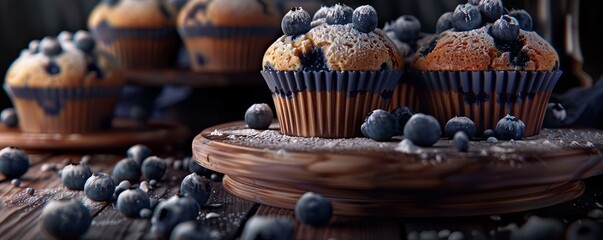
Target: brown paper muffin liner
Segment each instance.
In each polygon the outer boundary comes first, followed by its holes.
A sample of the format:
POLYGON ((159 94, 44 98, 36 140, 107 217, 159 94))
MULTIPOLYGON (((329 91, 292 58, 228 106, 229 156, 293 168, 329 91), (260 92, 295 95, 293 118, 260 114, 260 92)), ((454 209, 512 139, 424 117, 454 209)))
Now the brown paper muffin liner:
POLYGON ((523 121, 526 126, 525 137, 537 135, 541 128, 548 101, 555 85, 562 73, 561 71, 485 71, 463 72, 437 71, 422 71, 420 85, 422 96, 421 100, 425 102, 425 112, 434 116, 443 127, 448 120, 456 116, 467 116, 475 122, 479 134, 488 129, 494 129, 499 120, 508 114, 514 115, 523 121))
POLYGON ((415 86, 415 81, 418 76, 415 71, 408 71, 403 74, 393 92, 388 111, 391 111, 399 107, 409 107, 412 111, 417 112, 422 112, 421 105, 419 99, 418 92, 415 86))
POLYGON ((121 88, 117 87, 113 88, 39 88, 17 87, 10 87, 13 102, 17 111, 19 118, 19 125, 22 131, 30 133, 57 133, 61 134, 86 133, 98 131, 110 127, 113 111, 120 93, 121 88))
POLYGON ((375 109, 387 109, 392 91, 401 75, 402 71, 374 71, 370 72, 364 71, 284 71, 262 70, 261 72, 272 93, 282 134, 297 136, 332 138, 344 138, 360 136, 360 126, 368 113, 375 109))

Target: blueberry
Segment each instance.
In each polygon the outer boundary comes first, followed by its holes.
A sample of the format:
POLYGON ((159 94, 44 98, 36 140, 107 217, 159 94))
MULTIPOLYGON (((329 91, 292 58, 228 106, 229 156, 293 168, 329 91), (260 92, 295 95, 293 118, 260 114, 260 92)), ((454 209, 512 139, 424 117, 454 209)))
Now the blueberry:
POLYGON ((135 161, 130 158, 126 158, 121 160, 114 166, 112 174, 115 182, 120 182, 126 180, 132 183, 135 183, 139 181, 141 174, 141 170, 139 165, 135 161))
POLYGON ((445 126, 445 133, 448 138, 452 139, 458 131, 463 131, 470 141, 475 135, 476 131, 476 127, 474 122, 470 119, 466 117, 454 117, 447 122, 445 126))
POLYGON ((242 240, 253 240, 260 239, 271 240, 292 239, 295 228, 294 222, 291 218, 287 217, 279 217, 257 216, 253 216, 246 223, 240 238, 242 240))
POLYGON ((16 187, 20 187, 21 183, 22 182, 18 179, 13 179, 11 182, 12 185, 16 187))
POLYGON ((463 233, 458 231, 454 231, 456 232, 453 232, 449 235, 448 240, 464 240, 465 238, 463 233))
POLYGON ((62 170, 61 175, 61 179, 64 186, 71 190, 83 190, 86 182, 88 178, 92 177, 92 172, 88 166, 84 164, 71 164, 66 166, 62 170))
POLYGON ((221 182, 223 179, 223 174, 219 173, 212 173, 210 177, 211 180, 215 182, 221 182))
POLYGON ((299 198, 296 203, 294 211, 297 219, 301 222, 308 225, 317 226, 322 226, 326 225, 329 221, 332 215, 332 204, 330 200, 318 194, 311 192, 307 192, 299 198))
POLYGON ((478 6, 483 19, 487 22, 492 22, 496 20, 501 17, 504 13, 505 9, 504 10, 503 4, 501 0, 481 0, 478 6))
POLYGON ((151 156, 152 156, 152 151, 148 146, 141 144, 136 144, 128 149, 126 153, 127 157, 132 159, 140 166, 142 166, 143 161, 147 158, 151 156))
POLYGON ((39 52, 40 48, 39 49, 40 45, 40 41, 38 40, 33 40, 29 42, 28 47, 28 48, 31 52, 31 53, 35 54, 39 52))
POLYGON ((0 172, 8 179, 20 178, 22 176, 27 172, 30 166, 30 162, 28 156, 21 150, 16 148, 8 147, 4 147, 0 152, 0 172))
POLYGON ((499 139, 504 140, 518 140, 523 139, 525 131, 525 124, 519 119, 511 115, 507 115, 498 122, 495 129, 496 135, 499 139))
POLYGON ((390 139, 395 134, 396 130, 396 121, 394 117, 390 112, 379 109, 373 111, 366 117, 365 122, 361 126, 361 130, 364 136, 368 137, 376 141, 385 141, 390 139))
POLYGON ((513 41, 518 39, 520 29, 519 24, 515 18, 508 15, 504 15, 499 19, 491 26, 491 33, 493 37, 499 40, 504 41, 513 41))
POLYGON ((156 187, 158 182, 156 181, 158 180, 152 179, 149 181, 150 186, 155 187, 156 187))
POLYGON ((139 214, 140 218, 146 219, 150 219, 151 218, 153 213, 151 209, 145 208, 146 209, 142 209, 139 214))
POLYGON ((85 183, 84 187, 84 191, 87 197, 95 201, 110 201, 115 191, 115 184, 112 179, 110 175, 102 172, 97 172, 92 175, 85 183))
POLYGON ((465 152, 468 150, 469 146, 469 139, 465 132, 461 131, 457 131, 459 132, 456 132, 453 138, 454 146, 457 150, 464 152, 465 152))
POLYGON ((193 159, 191 158, 189 162, 188 169, 190 173, 195 173, 201 176, 203 176, 209 173, 210 171, 209 169, 205 168, 198 163, 193 159))
POLYGON ((165 160, 159 158, 154 156, 151 156, 146 159, 143 163, 141 168, 142 172, 142 175, 146 177, 145 178, 149 180, 153 179, 157 180, 161 180, 165 174, 167 169, 167 165, 165 161, 165 160))
POLYGON ((326 19, 327 14, 330 8, 326 6, 321 6, 321 8, 315 12, 314 17, 313 15, 312 21, 315 21, 321 19, 326 19))
POLYGON ((95 46, 95 42, 91 35, 86 31, 81 30, 77 32, 76 32, 74 36, 74 43, 76 47, 83 51, 87 53, 91 53, 94 50, 95 46))
POLYGON ((353 9, 343 4, 337 4, 330 8, 327 14, 326 19, 326 23, 332 25, 344 25, 350 23, 352 23, 353 9))
POLYGON ((64 42, 68 42, 73 40, 73 34, 71 32, 67 31, 61 31, 57 37, 58 40, 64 42))
POLYGON ((532 31, 533 27, 533 23, 531 15, 529 13, 522 9, 514 9, 509 12, 509 15, 515 18, 518 22, 521 29, 527 31, 532 31))
POLYGON ((114 194, 117 198, 123 191, 130 189, 131 185, 129 181, 125 180, 122 180, 115 188, 114 194))
POLYGON ((26 192, 28 195, 32 195, 33 196, 35 192, 35 189, 34 189, 30 187, 31 188, 26 188, 26 192))
POLYGON ((79 239, 89 228, 92 221, 92 217, 88 208, 78 201, 74 199, 70 200, 52 200, 43 208, 40 220, 45 231, 57 239, 79 239))
POLYGON ((62 53, 62 48, 60 44, 55 38, 51 37, 46 37, 40 41, 40 49, 43 54, 50 57, 55 56, 56 56, 62 53))
POLYGON ((213 239, 209 228, 205 226, 199 224, 195 221, 189 221, 180 223, 174 227, 169 239, 174 240, 208 240, 213 239))
POLYGON ((436 24, 436 34, 438 34, 447 30, 453 28, 452 19, 453 12, 447 12, 443 14, 442 14, 438 20, 436 24))
POLYGON ((128 189, 123 192, 118 196, 116 205, 118 210, 123 214, 128 217, 133 218, 138 218, 140 215, 140 211, 145 208, 150 209, 150 200, 149 196, 145 192, 138 188, 133 189, 128 189))
POLYGON ((18 117, 16 112, 14 108, 5 108, 0 114, 0 121, 10 128, 14 128, 17 127, 18 123, 18 117))
POLYGON ((571 223, 567 229, 566 234, 566 239, 571 240, 598 240, 603 239, 603 225, 591 219, 582 219, 571 223))
POLYGON ((542 218, 535 216, 531 216, 525 224, 518 229, 512 232, 510 239, 559 239, 563 239, 563 234, 565 230, 564 224, 556 219, 550 218, 542 218))
POLYGON ((393 117, 394 117, 396 126, 395 135, 402 135, 404 130, 404 127, 408 121, 415 113, 407 107, 406 106, 401 108, 399 107, 397 108, 392 111, 393 117))
POLYGON ((458 31, 467 31, 475 29, 481 27, 482 17, 479 9, 477 6, 470 4, 459 4, 456 8, 452 15, 452 24, 454 29, 458 31))
POLYGON ((311 28, 311 18, 308 12, 307 12, 300 7, 296 8, 292 8, 283 18, 281 22, 281 27, 284 34, 288 36, 295 36, 307 33, 311 28))
POLYGON ((151 232, 155 235, 164 238, 169 237, 175 226, 182 222, 191 221, 196 219, 200 210, 200 207, 196 201, 196 200, 190 197, 181 197, 176 195, 165 201, 160 202, 157 206, 151 220, 151 232))
POLYGON ((558 128, 562 127, 565 120, 567 116, 567 114, 563 106, 559 103, 549 103, 547 106, 546 113, 544 118, 543 127, 548 128, 558 128))
POLYGON ((259 104, 254 104, 246 110, 244 118, 245 122, 249 128, 256 129, 268 129, 272 122, 273 118, 273 114, 271 109, 269 105, 264 103, 259 104))
POLYGON ((496 132, 495 134, 494 130, 490 129, 486 129, 483 134, 485 138, 494 137, 496 137, 496 132))
POLYGON ((398 39, 403 42, 410 42, 414 41, 419 38, 420 31, 421 29, 421 25, 419 21, 415 16, 411 15, 403 15, 398 17, 394 23, 394 30, 398 39))
POLYGON ((192 173, 185 177, 181 183, 180 192, 182 194, 185 196, 189 196, 194 198, 198 202, 199 206, 204 206, 209 199, 211 193, 211 189, 210 182, 206 178, 195 173, 192 173))
POLYGON ((366 33, 372 32, 378 25, 378 16, 376 10, 372 6, 368 5, 364 5, 357 8, 353 11, 353 15, 352 19, 353 23, 355 29, 361 32, 366 33))
POLYGON ((488 137, 487 140, 488 143, 497 143, 498 141, 499 140, 495 137, 488 137))
POLYGON ((413 143, 418 146, 425 147, 429 147, 436 143, 439 139, 441 132, 441 128, 439 122, 432 116, 419 113, 412 116, 407 123, 404 129, 404 137, 409 140, 413 143))

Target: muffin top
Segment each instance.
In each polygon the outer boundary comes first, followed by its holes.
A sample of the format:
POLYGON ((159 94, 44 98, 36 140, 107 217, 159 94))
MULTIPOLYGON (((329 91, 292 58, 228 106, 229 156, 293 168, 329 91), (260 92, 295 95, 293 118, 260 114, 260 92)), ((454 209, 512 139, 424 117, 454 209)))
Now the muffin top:
POLYGON ((120 28, 150 28, 175 27, 175 21, 177 14, 177 8, 160 0, 103 0, 92 11, 88 19, 88 26, 92 28, 102 24, 106 24, 113 27, 120 28))
POLYGON ((57 38, 51 37, 46 37, 40 41, 34 40, 29 44, 29 48, 22 51, 20 56, 13 62, 8 71, 5 80, 8 85, 12 87, 27 87, 38 88, 61 87, 67 88, 72 87, 105 87, 120 86, 124 84, 125 80, 123 74, 114 58, 103 52, 96 49, 94 41, 87 31, 79 31, 73 35, 67 32, 61 33, 57 38))
POLYGON ((278 26, 278 21, 280 13, 275 6, 272 1, 260 0, 190 0, 184 7, 178 16, 178 26, 185 27, 205 26, 228 27, 240 27, 263 26, 269 26, 274 27, 278 26))
POLYGON ((505 14, 502 5, 499 1, 481 1, 477 6, 469 3, 459 5, 453 13, 446 13, 438 20, 437 33, 425 47, 419 50, 413 64, 414 68, 426 71, 486 71, 490 70, 513 71, 550 71, 559 69, 559 57, 553 47, 535 32, 532 31, 532 21, 530 15, 522 10, 513 10, 505 14))
POLYGON ((318 71, 322 70, 329 71, 368 71, 391 70, 401 70, 404 65, 403 57, 394 44, 385 34, 382 30, 376 28, 377 20, 376 12, 371 6, 363 6, 354 10, 344 5, 336 5, 329 9, 326 15, 318 11, 313 22, 307 12, 300 8, 292 9, 283 19, 281 26, 285 35, 277 39, 267 50, 263 59, 263 69, 286 71, 318 71))

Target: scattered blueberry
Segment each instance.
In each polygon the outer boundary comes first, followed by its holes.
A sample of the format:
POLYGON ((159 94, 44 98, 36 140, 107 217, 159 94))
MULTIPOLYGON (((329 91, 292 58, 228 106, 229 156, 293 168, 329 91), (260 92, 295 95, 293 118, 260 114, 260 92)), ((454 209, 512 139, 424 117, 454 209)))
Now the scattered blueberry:
POLYGON ((13 179, 11 182, 12 185, 16 187, 20 187, 21 183, 22 182, 18 179, 13 179))
POLYGON ((451 231, 447 229, 442 229, 444 230, 440 230, 437 234, 437 238, 440 239, 448 239, 449 235, 450 237, 451 231))
POLYGON ((196 201, 196 200, 190 197, 182 197, 175 195, 167 200, 159 203, 155 210, 151 220, 151 232, 155 235, 165 238, 169 237, 175 226, 182 222, 191 221, 196 219, 200 210, 200 206, 196 201))
POLYGON ((204 206, 207 202, 210 196, 211 192, 211 188, 210 183, 206 178, 195 173, 191 173, 183 179, 180 189, 180 193, 185 196, 189 196, 194 198, 198 202, 199 206, 204 206))
POLYGON ((129 181, 125 180, 123 180, 115 187, 114 196, 118 197, 123 191, 130 189, 131 185, 129 181))
POLYGON ((452 17, 453 13, 451 12, 447 12, 443 14, 442 14, 438 20, 436 24, 436 34, 438 34, 447 30, 453 28, 452 21, 452 17))
POLYGON ((140 166, 142 166, 143 161, 147 158, 153 155, 152 151, 148 146, 141 144, 136 144, 128 149, 126 153, 127 157, 132 159, 140 166))
POLYGON ((476 127, 474 122, 470 119, 466 117, 454 117, 447 122, 445 126, 445 133, 447 137, 452 139, 458 131, 463 131, 470 141, 475 135, 476 131, 476 127))
POLYGON ((219 173, 212 173, 210 177, 211 180, 215 182, 221 182, 223 178, 223 174, 219 173))
POLYGON ((533 21, 531 16, 529 13, 522 9, 514 9, 509 12, 509 15, 515 18, 518 22, 521 29, 527 31, 532 31, 533 27, 533 21))
POLYGON ((544 129, 545 128, 558 128, 562 127, 567 116, 567 114, 563 106, 559 103, 549 103, 547 106, 546 112, 543 124, 544 129))
POLYGON ((603 225, 591 219, 582 219, 574 222, 569 225, 566 232, 566 239, 571 240, 598 240, 603 239, 603 225))
POLYGON ((334 6, 330 8, 325 19, 327 24, 334 25, 344 25, 352 22, 353 11, 355 11, 350 7, 339 3, 334 6))
POLYGON ((498 122, 495 131, 498 138, 502 140, 519 140, 523 139, 525 131, 525 124, 519 119, 511 115, 507 115, 498 122))
POLYGON ((92 172, 88 166, 84 164, 70 164, 72 165, 65 166, 62 171, 61 175, 61 179, 64 186, 71 190, 83 190, 85 186, 86 180, 92 176, 92 172))
POLYGON ((364 5, 357 8, 353 11, 353 15, 352 20, 354 28, 361 32, 366 33, 372 32, 376 28, 378 24, 378 16, 376 10, 372 6, 368 5, 364 5))
POLYGON ((438 239, 436 231, 421 231, 419 234, 419 239, 424 240, 436 240, 438 239))
POLYGON ((40 41, 40 49, 43 54, 50 57, 55 56, 61 54, 62 50, 60 43, 54 38, 50 37, 46 37, 40 41))
POLYGON ((143 163, 141 168, 143 176, 147 179, 150 180, 154 179, 155 180, 161 180, 165 174, 167 169, 167 165, 165 161, 165 160, 159 158, 154 156, 153 156, 146 158, 143 163))
POLYGON ((555 219, 549 218, 542 218, 535 216, 531 216, 525 224, 516 230, 511 233, 511 239, 562 239, 564 234, 565 228, 563 223, 555 219))
POLYGON ((500 15, 503 15, 505 10, 503 6, 502 0, 481 0, 478 6, 483 19, 488 22, 492 22, 496 20, 502 16, 500 15))
POLYGON ((307 33, 311 28, 311 18, 308 12, 307 12, 300 7, 296 7, 298 8, 293 8, 282 18, 281 25, 282 30, 285 35, 290 36, 296 36, 307 33))
POLYGON ((361 126, 361 130, 364 135, 376 141, 385 141, 391 139, 394 135, 396 131, 396 121, 393 115, 387 111, 380 109, 378 109, 371 112, 367 117, 364 122, 361 126))
POLYGON ((57 37, 58 40, 61 41, 65 42, 72 41, 73 39, 73 34, 71 32, 67 31, 61 31, 57 37))
POLYGON ((271 109, 269 105, 264 103, 259 104, 254 104, 246 110, 244 119, 248 127, 254 129, 268 129, 272 122, 273 118, 273 114, 271 109))
POLYGON ((199 224, 195 221, 189 221, 180 223, 174 227, 169 239, 174 240, 208 240, 213 239, 210 229, 207 227, 199 224))
POLYGON ((146 209, 142 209, 139 214, 140 216, 140 218, 146 219, 150 219, 152 217, 153 211, 152 213, 151 209, 145 208, 146 209))
POLYGON ((474 5, 470 4, 459 4, 456 8, 452 15, 452 24, 454 29, 458 31, 467 31, 475 29, 480 27, 482 23, 482 19, 480 11, 478 7, 474 5))
POLYGON ((140 215, 140 211, 145 208, 150 209, 150 200, 149 196, 145 192, 138 188, 130 189, 126 190, 120 194, 117 199, 117 209, 123 214, 128 217, 133 218, 138 218, 140 215))
POLYGON ((27 188, 26 191, 26 193, 33 196, 35 192, 35 189, 34 189, 30 187, 31 188, 27 188))
POLYGON ((469 146, 469 139, 465 132, 461 131, 457 131, 459 132, 456 132, 453 138, 453 140, 455 148, 459 150, 460 151, 465 152, 468 150, 469 146))
POLYGON ((95 201, 110 201, 115 191, 115 184, 112 179, 110 175, 102 172, 97 172, 92 175, 85 183, 84 187, 84 191, 87 197, 95 201))
POLYGON ((495 137, 488 137, 487 140, 488 143, 497 143, 498 141, 499 140, 495 137))
POLYGON ((21 150, 16 148, 8 147, 4 147, 0 152, 0 173, 4 175, 8 179, 20 178, 22 176, 27 172, 30 166, 29 157, 21 150))
POLYGON ((439 140, 441 132, 441 128, 439 123, 433 116, 417 113, 410 118, 406 125, 404 129, 404 137, 409 140, 414 144, 418 146, 424 147, 428 147, 432 146, 439 140))
POLYGON ((504 41, 513 41, 518 39, 520 29, 519 24, 515 18, 508 15, 503 15, 500 19, 496 20, 491 27, 491 33, 493 37, 499 40, 504 41))
POLYGON ((5 108, 0 114, 0 121, 6 125, 7 127, 12 128, 17 127, 18 123, 18 117, 16 112, 14 108, 5 108))
POLYGON ((157 180, 153 179, 152 178, 149 182, 149 183, 152 187, 156 187, 158 183, 157 180))
POLYGON ((394 31, 398 39, 403 42, 410 42, 414 41, 419 38, 421 27, 420 21, 416 17, 412 15, 403 15, 398 17, 394 23, 394 31))
POLYGON ((494 137, 496 137, 496 132, 495 134, 494 130, 490 129, 486 129, 483 134, 485 138, 494 137))
POLYGON ((295 225, 293 220, 288 217, 279 217, 257 216, 253 216, 247 222, 245 226, 241 235, 241 240, 272 239, 270 240, 283 239, 292 239, 293 233, 295 229, 295 225))
POLYGON ((33 40, 29 42, 28 47, 28 48, 31 52, 31 53, 35 54, 39 52, 40 48, 39 49, 40 45, 40 41, 38 40, 33 40))
POLYGON ((396 126, 395 135, 402 135, 403 133, 404 127, 408 121, 415 113, 407 107, 406 106, 401 108, 399 107, 393 110, 392 113, 396 123, 396 126))
POLYGON ((191 158, 189 162, 188 169, 190 173, 195 173, 202 176, 209 173, 211 171, 203 167, 193 159, 191 158))
POLYGON ((315 21, 321 19, 326 19, 327 14, 330 8, 326 6, 321 6, 321 8, 315 12, 314 17, 313 15, 312 21, 315 21))
POLYGON ((332 215, 332 204, 330 200, 318 194, 311 192, 307 192, 299 198, 296 203, 294 211, 297 219, 301 222, 308 225, 317 226, 322 226, 326 225, 329 221, 332 215))
POLYGON ((73 200, 53 200, 46 205, 42 211, 40 220, 45 231, 57 239, 79 239, 89 228, 92 221, 92 217, 88 209, 83 204, 76 200, 72 199, 73 200))
POLYGON ((57 164, 53 163, 44 163, 40 168, 41 171, 44 172, 55 172, 59 170, 59 166, 57 164))
POLYGON ((76 32, 74 36, 74 40, 73 40, 76 47, 83 51, 87 53, 91 53, 94 50, 95 46, 95 42, 91 35, 86 31, 81 30, 76 32))
POLYGON ((115 181, 116 182, 120 182, 126 180, 132 183, 135 183, 139 181, 141 174, 140 164, 139 166, 132 158, 126 158, 121 160, 114 166, 112 175, 115 181))
POLYGON ((454 231, 456 232, 453 232, 449 235, 448 240, 464 240, 465 238, 463 233, 458 231, 454 231))

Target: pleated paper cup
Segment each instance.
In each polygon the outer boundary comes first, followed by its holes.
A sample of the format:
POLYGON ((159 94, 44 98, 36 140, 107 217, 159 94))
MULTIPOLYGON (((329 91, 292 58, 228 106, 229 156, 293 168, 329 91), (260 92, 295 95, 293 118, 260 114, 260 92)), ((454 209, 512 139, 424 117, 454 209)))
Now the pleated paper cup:
POLYGON ((283 71, 264 70, 260 71, 272 93, 275 105, 281 133, 294 136, 332 138, 347 138, 361 136, 360 127, 367 114, 376 109, 387 109, 393 90, 402 74, 402 71, 283 71))
POLYGON ((18 87, 9 87, 12 94, 12 99, 19 117, 19 126, 23 132, 32 133, 56 133, 60 134, 87 133, 99 131, 109 127, 113 116, 113 111, 121 91, 121 87, 109 88, 40 88, 18 87))
POLYGON ((392 96, 388 110, 391 111, 399 107, 409 107, 412 111, 417 112, 422 112, 419 98, 418 91, 415 86, 415 81, 417 77, 416 72, 412 71, 408 71, 403 74, 398 83, 393 91, 392 96))
POLYGON ((443 127, 447 121, 456 116, 467 116, 475 122, 479 134, 488 129, 494 129, 499 120, 508 114, 514 115, 523 121, 526 126, 525 137, 537 135, 541 128, 549 99, 554 87, 561 75, 562 71, 461 71, 457 72, 445 71, 421 71, 420 85, 426 113, 433 115, 443 127))
POLYGON ((179 32, 185 44, 190 60, 193 71, 211 71, 215 72, 224 71, 233 71, 237 72, 252 71, 261 65, 262 59, 265 51, 274 40, 277 35, 278 29, 270 26, 260 27, 226 27, 204 26, 199 26, 195 27, 180 27, 179 32))

